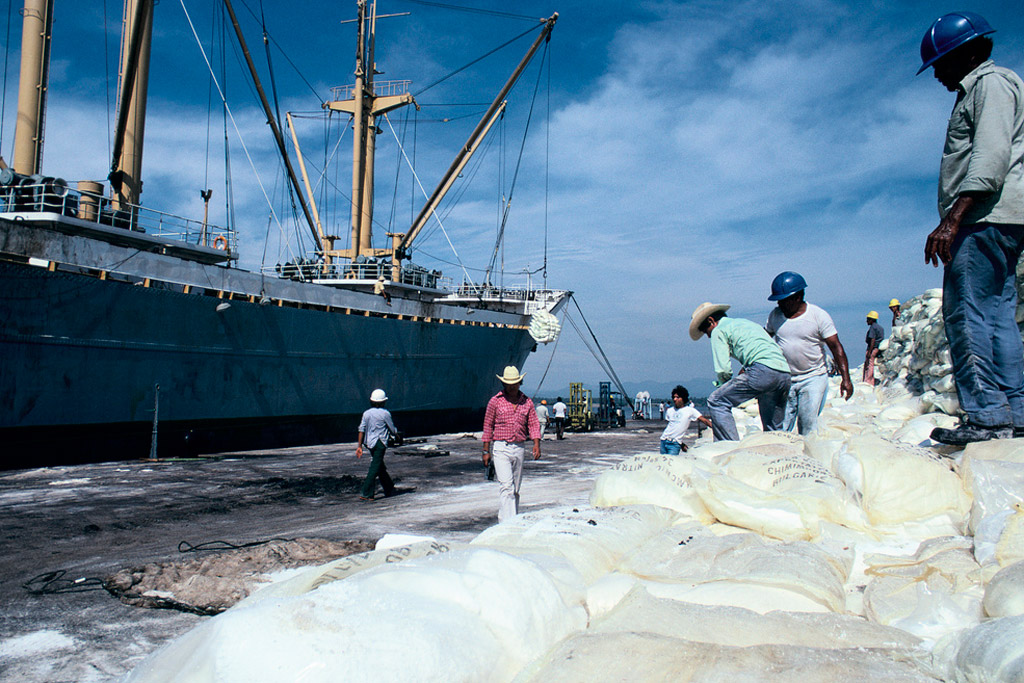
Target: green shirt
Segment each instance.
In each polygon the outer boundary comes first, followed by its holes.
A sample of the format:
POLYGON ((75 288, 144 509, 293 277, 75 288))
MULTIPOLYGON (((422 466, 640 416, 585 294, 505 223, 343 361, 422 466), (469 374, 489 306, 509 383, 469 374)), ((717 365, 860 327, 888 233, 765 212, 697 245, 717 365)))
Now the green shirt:
POLYGON ((789 373, 789 366, 780 348, 762 327, 751 321, 744 319, 723 317, 711 333, 711 339, 714 369, 719 382, 728 381, 732 376, 730 357, 737 359, 743 367, 759 363, 773 369, 789 373))

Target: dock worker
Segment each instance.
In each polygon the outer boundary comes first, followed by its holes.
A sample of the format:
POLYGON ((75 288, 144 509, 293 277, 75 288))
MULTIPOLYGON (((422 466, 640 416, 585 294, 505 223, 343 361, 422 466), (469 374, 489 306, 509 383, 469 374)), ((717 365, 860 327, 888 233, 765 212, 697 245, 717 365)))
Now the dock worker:
POLYGON ((532 400, 519 390, 523 377, 515 366, 507 366, 498 378, 502 384, 502 390, 490 399, 486 408, 482 435, 484 464, 488 466, 493 457, 495 472, 499 485, 499 500, 498 521, 503 521, 518 514, 524 454, 523 442, 533 440, 533 460, 541 458, 541 436, 537 414, 532 400))
POLYGON ((540 405, 538 405, 536 409, 540 432, 542 440, 546 429, 549 413, 546 400, 541 400, 540 405))
POLYGON ((358 431, 356 455, 358 459, 362 457, 364 443, 370 447, 371 462, 361 489, 360 500, 368 501, 374 498, 378 478, 386 498, 395 495, 396 489, 384 463, 384 457, 389 437, 397 435, 398 431, 395 426, 391 413, 384 407, 388 398, 384 390, 379 388, 372 390, 370 398, 371 407, 363 413, 358 431))
POLYGON ((841 378, 840 394, 848 401, 854 390, 849 373, 848 360, 831 316, 823 309, 805 301, 806 280, 798 272, 786 271, 776 276, 771 285, 769 300, 777 302, 777 307, 769 314, 765 329, 781 349, 788 363, 791 381, 782 429, 791 432, 795 426, 802 436, 814 431, 828 395, 829 379, 825 349, 829 348, 841 378))
POLYGON ((681 451, 686 452, 688 448, 684 441, 684 437, 693 421, 699 421, 711 428, 712 422, 702 415, 698 409, 691 403, 688 390, 681 385, 677 385, 672 391, 672 397, 673 405, 669 407, 665 413, 668 423, 660 438, 660 454, 678 455, 681 451))
POLYGON ((965 416, 957 428, 935 428, 930 438, 946 444, 959 445, 996 438, 1024 436, 1024 346, 1015 319, 1016 301, 1015 268, 1024 247, 1024 84, 1018 74, 991 62, 993 28, 981 15, 964 11, 947 14, 934 21, 921 42, 922 73, 930 66, 937 81, 956 96, 949 122, 940 165, 938 196, 940 223, 928 236, 925 247, 925 262, 944 265, 942 311, 960 407, 965 416))
POLYGON ((560 440, 564 439, 564 430, 568 407, 559 395, 556 402, 552 407, 553 414, 557 439, 560 440))
POLYGON ((892 322, 892 327, 895 327, 900 317, 901 313, 901 304, 899 300, 893 297, 890 301, 888 306, 893 315, 892 322))
POLYGON ((866 383, 872 386, 875 384, 875 360, 879 353, 879 345, 884 337, 884 330, 878 323, 878 312, 871 310, 866 316, 866 323, 868 327, 865 338, 866 348, 862 380, 866 383))
POLYGON ((749 320, 728 318, 726 312, 730 305, 704 302, 694 310, 689 327, 690 338, 696 342, 705 334, 711 339, 713 363, 719 386, 707 399, 715 440, 740 440, 731 409, 752 398, 757 398, 762 426, 765 431, 781 430, 790 386, 789 366, 780 348, 762 327, 749 320), (743 368, 733 378, 730 358, 736 358, 743 368))

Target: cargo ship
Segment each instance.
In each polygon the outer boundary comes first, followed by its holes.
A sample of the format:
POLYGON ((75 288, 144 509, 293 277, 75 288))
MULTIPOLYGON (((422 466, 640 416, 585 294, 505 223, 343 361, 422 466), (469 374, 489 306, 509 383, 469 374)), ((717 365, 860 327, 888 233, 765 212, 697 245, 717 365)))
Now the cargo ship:
POLYGON ((340 89, 325 108, 350 114, 354 133, 350 242, 328 234, 321 224, 300 153, 297 165, 289 162, 283 132, 263 96, 266 113, 315 244, 314 253, 266 272, 237 267, 237 231, 140 206, 141 148, 153 0, 131 0, 126 4, 117 125, 111 171, 106 182, 71 182, 39 172, 52 0, 26 0, 15 162, 0 169, 0 438, 4 446, 0 466, 6 469, 91 461, 183 456, 352 440, 372 388, 385 388, 398 426, 408 435, 478 429, 486 401, 499 387, 496 376, 506 364, 522 367, 538 343, 552 341, 558 333, 557 314, 571 293, 563 289, 497 286, 489 281, 452 283, 443 274, 411 263, 412 242, 497 116, 518 75, 552 31, 557 15, 550 17, 409 230, 390 234, 390 247, 373 248, 371 239, 374 138, 382 112, 414 102, 403 85, 374 83, 375 2, 358 1, 356 84, 340 89))

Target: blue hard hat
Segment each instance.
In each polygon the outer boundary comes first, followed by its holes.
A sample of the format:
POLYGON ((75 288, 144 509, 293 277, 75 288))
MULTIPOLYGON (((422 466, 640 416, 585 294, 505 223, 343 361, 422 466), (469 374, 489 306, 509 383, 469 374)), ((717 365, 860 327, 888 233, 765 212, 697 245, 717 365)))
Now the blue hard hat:
POLYGON ((989 23, 981 16, 972 12, 962 11, 947 14, 937 19, 928 30, 922 40, 920 50, 922 65, 917 74, 921 73, 939 59, 953 50, 975 38, 995 32, 989 23))
POLYGON ((772 282, 771 287, 771 294, 767 299, 771 301, 777 301, 785 299, 794 294, 807 288, 806 280, 798 273, 790 271, 786 271, 777 275, 772 282))

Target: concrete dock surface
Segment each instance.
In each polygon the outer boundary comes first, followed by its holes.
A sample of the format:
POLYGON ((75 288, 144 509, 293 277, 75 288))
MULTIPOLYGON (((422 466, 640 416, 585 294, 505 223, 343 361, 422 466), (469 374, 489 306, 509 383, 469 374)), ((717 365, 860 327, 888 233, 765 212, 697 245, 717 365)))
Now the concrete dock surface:
MULTIPOLYGON (((478 433, 418 438, 388 452, 384 460, 402 495, 359 501, 359 489, 370 458, 355 458, 355 444, 336 444, 171 461, 132 461, 0 472, 0 681, 86 682, 116 680, 157 648, 209 617, 168 609, 149 609, 123 604, 99 584, 119 571, 146 564, 180 561, 179 543, 197 545, 219 540, 238 545, 276 538, 374 541, 391 532, 466 542, 497 521, 498 483, 486 479, 478 433), (51 586, 55 591, 38 593, 39 586, 51 586)), ((586 504, 594 480, 601 471, 637 453, 656 450, 664 421, 630 421, 625 428, 587 433, 569 433, 559 442, 549 433, 543 442, 541 460, 525 462, 521 498, 521 513, 553 506, 586 504)))

